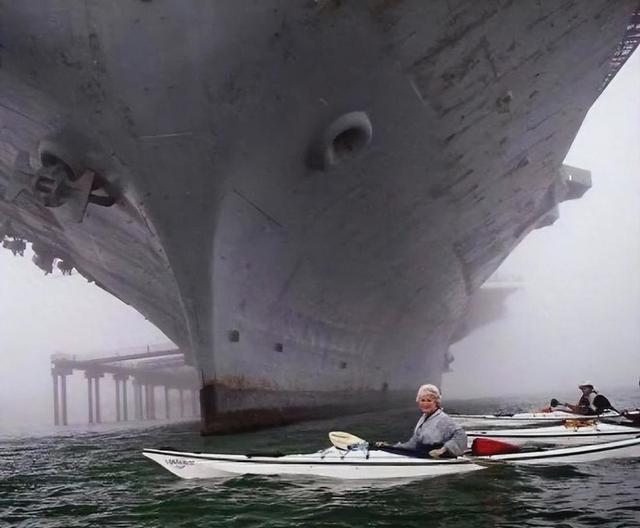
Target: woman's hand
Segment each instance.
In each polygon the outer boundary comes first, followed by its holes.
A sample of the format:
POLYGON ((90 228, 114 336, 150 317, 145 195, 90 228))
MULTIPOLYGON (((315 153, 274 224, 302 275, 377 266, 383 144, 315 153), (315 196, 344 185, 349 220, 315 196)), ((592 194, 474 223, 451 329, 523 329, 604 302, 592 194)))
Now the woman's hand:
POLYGON ((441 448, 432 450, 428 453, 430 457, 435 458, 439 458, 444 455, 447 451, 448 450, 444 447, 441 448))

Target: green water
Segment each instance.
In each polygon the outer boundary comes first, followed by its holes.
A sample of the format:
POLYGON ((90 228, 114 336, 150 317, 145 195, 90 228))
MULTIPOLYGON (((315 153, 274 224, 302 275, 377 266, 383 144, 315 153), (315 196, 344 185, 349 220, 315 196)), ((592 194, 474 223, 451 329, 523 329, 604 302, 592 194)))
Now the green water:
MULTIPOLYGON (((346 430, 371 440, 396 440, 408 437, 418 416, 414 408, 401 411, 357 415, 334 420, 317 421, 247 434, 203 438, 198 435, 197 424, 178 424, 142 428, 106 426, 91 430, 74 428, 35 435, 5 435, 0 438, 0 526, 49 527, 111 526, 242 527, 328 526, 339 527, 384 526, 419 527, 549 526, 566 527, 591 526, 623 527, 640 526, 640 460, 607 460, 586 465, 529 468, 523 467, 495 467, 468 474, 389 484, 339 482, 308 477, 267 477, 245 476, 224 480, 184 481, 140 455, 142 447, 170 447, 186 450, 235 453, 267 449, 289 452, 308 452, 327 447, 326 433, 330 430, 346 430)), ((457 412, 496 411, 496 406, 483 401, 456 405, 457 412)))

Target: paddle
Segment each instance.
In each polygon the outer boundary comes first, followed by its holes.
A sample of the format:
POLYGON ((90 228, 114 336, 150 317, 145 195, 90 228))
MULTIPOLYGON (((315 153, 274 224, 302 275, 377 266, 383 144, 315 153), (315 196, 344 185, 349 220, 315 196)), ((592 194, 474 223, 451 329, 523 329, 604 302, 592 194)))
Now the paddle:
MULTIPOLYGON (((370 446, 369 442, 350 433, 338 431, 333 431, 329 433, 329 438, 332 444, 338 449, 347 451, 362 450, 369 451, 370 446)), ((389 446, 383 446, 374 448, 380 450, 392 453, 399 454, 406 456, 412 456, 418 458, 430 458, 420 454, 416 450, 399 447, 389 446)))
MULTIPOLYGON (((341 450, 351 451, 352 450, 368 450, 371 444, 367 441, 350 433, 338 431, 333 431, 329 433, 329 438, 332 444, 337 448, 341 450)), ((376 449, 386 450, 387 449, 391 452, 401 452, 406 453, 407 456, 421 457, 416 450, 386 445, 376 449)))
MULTIPOLYGON (((347 432, 337 431, 329 432, 329 439, 334 446, 339 449, 348 451, 356 449, 367 449, 370 444, 365 440, 347 432)), ((501 461, 485 459, 483 460, 467 455, 461 455, 459 458, 465 459, 478 465, 486 467, 494 466, 502 463, 501 461)), ((414 450, 407 450, 407 455, 411 454, 415 454, 414 450)), ((392 448, 395 450, 402 450, 402 448, 392 448)))

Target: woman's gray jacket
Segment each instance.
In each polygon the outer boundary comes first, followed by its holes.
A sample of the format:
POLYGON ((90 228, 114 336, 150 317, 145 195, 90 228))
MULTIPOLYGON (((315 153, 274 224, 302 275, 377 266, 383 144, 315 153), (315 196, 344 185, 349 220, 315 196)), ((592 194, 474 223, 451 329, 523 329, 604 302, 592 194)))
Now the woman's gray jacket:
POLYGON ((443 446, 453 455, 458 456, 464 453, 467 447, 467 436, 463 428, 457 424, 445 413, 440 408, 428 417, 424 413, 419 420, 414 430, 413 436, 406 442, 399 442, 393 446, 396 447, 415 450, 423 452, 443 446))

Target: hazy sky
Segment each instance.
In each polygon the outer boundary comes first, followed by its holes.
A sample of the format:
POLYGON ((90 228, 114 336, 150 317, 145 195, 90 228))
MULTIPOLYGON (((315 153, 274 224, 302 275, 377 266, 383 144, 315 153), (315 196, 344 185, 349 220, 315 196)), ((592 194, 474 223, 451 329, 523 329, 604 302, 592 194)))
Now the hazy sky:
MULTIPOLYGON (((575 387, 577 380, 590 379, 603 388, 618 386, 636 387, 640 372, 640 53, 635 54, 589 113, 566 162, 592 171, 593 187, 582 199, 561 205, 561 218, 551 227, 532 232, 503 265, 500 272, 524 278, 524 286, 508 298, 506 318, 480 329, 453 347, 455 372, 445 375, 444 386, 446 397, 471 397, 575 387)), ((8 250, 0 250, 0 429, 11 420, 44 421, 51 420, 51 385, 49 355, 57 351, 79 354, 166 342, 166 337, 132 309, 80 277, 46 276, 30 260, 31 254, 23 258, 14 258, 8 250)), ((70 396, 76 400, 71 421, 84 421, 85 381, 78 378, 70 382, 70 396)))
MULTIPOLYGON (((56 272, 47 276, 31 262, 32 252, 25 252, 25 258, 13 256, 8 250, 0 249, 0 432, 9 424, 20 422, 34 423, 51 420, 52 385, 49 358, 52 353, 59 352, 82 355, 93 355, 116 349, 169 342, 167 338, 136 311, 87 281, 78 274, 63 276, 56 272)), ((71 421, 77 421, 85 415, 86 385, 80 374, 76 373, 69 381, 68 395, 76 403, 70 407, 71 421)), ((110 379, 104 385, 103 393, 108 397, 113 385, 110 379)), ((104 411, 109 415, 110 408, 104 411)))
POLYGON ((524 280, 523 287, 508 298, 506 317, 478 330, 451 349, 455 357, 454 372, 446 375, 443 384, 448 396, 480 396, 568 387, 572 391, 580 380, 591 380, 604 391, 612 387, 637 388, 640 375, 640 53, 636 52, 589 112, 566 160, 568 164, 592 171, 592 188, 579 200, 565 202, 560 207, 560 217, 553 226, 533 231, 505 261, 499 271, 500 275, 516 275, 524 280))

